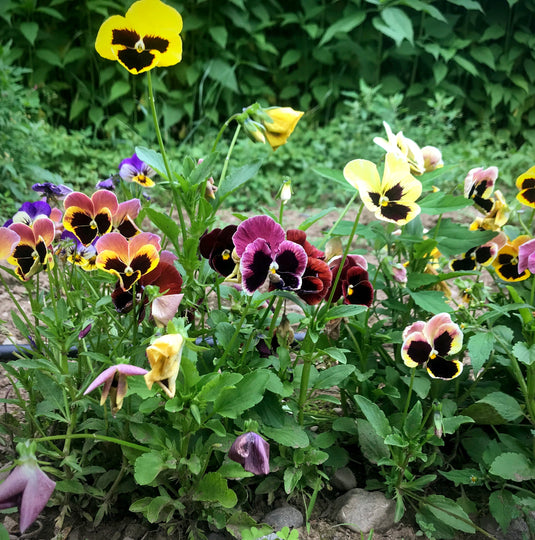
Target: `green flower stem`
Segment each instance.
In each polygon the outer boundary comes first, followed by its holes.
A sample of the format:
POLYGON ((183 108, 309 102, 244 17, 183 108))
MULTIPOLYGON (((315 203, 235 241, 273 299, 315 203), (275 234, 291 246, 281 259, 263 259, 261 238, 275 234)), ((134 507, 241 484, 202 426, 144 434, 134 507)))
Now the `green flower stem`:
POLYGON ((151 452, 150 448, 112 437, 96 434, 70 434, 68 435, 58 435, 41 437, 32 439, 36 442, 45 442, 57 440, 87 439, 99 440, 102 441, 109 442, 134 449, 143 452, 151 452))
POLYGON ((328 240, 333 232, 345 216, 354 202, 358 195, 357 191, 351 198, 348 203, 340 214, 338 218, 329 231, 324 237, 318 245, 318 249, 323 249, 328 240))
POLYGON ((235 132, 228 150, 227 154, 225 158, 224 163, 219 182, 218 187, 220 190, 225 179, 228 168, 230 157, 232 153, 238 137, 239 133, 241 129, 241 124, 238 124, 236 128, 235 132))
MULTIPOLYGON (((302 427, 304 423, 304 406, 307 398, 308 388, 310 377, 310 372, 314 357, 313 353, 311 351, 307 351, 303 358, 303 366, 300 384, 300 388, 298 400, 298 422, 302 427)), ((305 345, 309 341, 313 349, 314 344, 309 336, 308 331, 305 338, 304 348, 310 348, 305 345)))
POLYGON ((158 121, 156 110, 151 74, 150 69, 147 73, 148 94, 151 111, 156 134, 158 141, 160 150, 170 185, 172 188, 173 196, 179 219, 181 228, 183 241, 184 241, 187 235, 187 231, 182 211, 182 206, 178 194, 174 188, 174 182, 172 173, 164 145, 158 121))
POLYGON ((216 152, 215 151, 220 140, 224 132, 233 120, 237 119, 240 115, 239 114, 235 114, 228 118, 219 131, 217 135, 214 143, 212 148, 212 152, 216 152))
POLYGON ((235 331, 222 356, 218 361, 215 367, 216 370, 221 367, 229 354, 232 351, 236 341, 238 338, 242 327, 244 323, 250 307, 252 300, 252 295, 249 295, 248 298, 247 303, 243 310, 242 315, 236 327, 235 331))
POLYGON ((416 368, 411 368, 411 376, 408 393, 403 412, 402 419, 402 423, 404 423, 406 417, 408 412, 412 395, 413 385, 415 376, 416 368))
POLYGON ((351 249, 351 244, 355 235, 364 206, 364 204, 361 204, 348 239, 347 244, 341 259, 339 268, 332 285, 331 291, 328 299, 324 308, 326 314, 332 302, 335 292, 338 283, 343 269, 343 267, 351 249))

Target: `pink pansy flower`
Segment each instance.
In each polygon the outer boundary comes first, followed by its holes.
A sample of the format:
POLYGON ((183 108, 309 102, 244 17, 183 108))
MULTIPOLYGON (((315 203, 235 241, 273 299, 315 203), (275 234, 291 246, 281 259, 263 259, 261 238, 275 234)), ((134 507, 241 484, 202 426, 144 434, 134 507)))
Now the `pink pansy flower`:
POLYGON ((84 246, 88 246, 99 236, 101 236, 110 231, 112 226, 112 216, 117 212, 118 206, 117 198, 115 194, 106 190, 98 190, 91 197, 79 192, 70 193, 64 200, 65 214, 63 220, 63 224, 66 230, 73 233, 80 241, 84 246))
POLYGON ((498 167, 492 166, 485 169, 481 167, 471 169, 466 176, 464 183, 464 194, 466 198, 472 199, 477 207, 486 213, 491 212, 494 202, 491 197, 498 175, 498 167))
POLYGON ((14 231, 10 229, 5 227, 0 227, 0 261, 7 259, 13 252, 20 240, 20 236, 14 231))
POLYGON ((137 218, 141 209, 141 203, 139 199, 132 199, 120 203, 116 211, 112 216, 112 221, 111 232, 118 232, 126 238, 130 238, 140 233, 141 232, 133 220, 137 218))
POLYGON ((237 255, 240 259, 240 269, 242 276, 242 286, 249 295, 262 286, 268 277, 272 286, 279 289, 288 290, 296 290, 300 288, 307 263, 307 255, 305 249, 300 245, 294 242, 286 240, 285 232, 281 226, 268 216, 260 215, 247 219, 240 224, 232 238, 234 243, 237 255))
POLYGON ((518 271, 521 275, 527 268, 531 273, 535 273, 535 239, 526 242, 520 245, 518 249, 518 271))
POLYGON ((127 376, 136 375, 145 375, 148 371, 142 368, 127 364, 117 364, 106 369, 98 376, 94 380, 85 391, 83 395, 86 395, 98 387, 104 385, 102 391, 100 405, 103 405, 109 395, 112 409, 112 414, 115 415, 117 411, 121 409, 128 388, 127 381, 127 376))
POLYGON ((143 276, 156 268, 159 261, 160 237, 155 234, 144 232, 139 234, 128 240, 119 233, 111 232, 100 238, 96 244, 97 254, 96 267, 118 276, 121 288, 126 291, 143 276))
POLYGON ((450 380, 460 375, 462 371, 462 363, 457 360, 446 360, 446 356, 457 353, 462 349, 463 335, 458 325, 452 322, 450 315, 445 312, 434 316, 428 322, 418 321, 406 328, 403 333, 403 343, 401 353, 403 361, 408 367, 413 368, 421 365, 426 367, 427 371, 431 377, 450 380))
POLYGON ((53 265, 53 254, 48 250, 55 237, 55 227, 53 222, 49 218, 43 217, 36 220, 31 227, 22 223, 14 223, 7 228, 19 236, 20 240, 13 250, 11 255, 7 258, 7 262, 16 267, 15 271, 17 275, 21 280, 26 281, 33 275, 41 270, 53 265))

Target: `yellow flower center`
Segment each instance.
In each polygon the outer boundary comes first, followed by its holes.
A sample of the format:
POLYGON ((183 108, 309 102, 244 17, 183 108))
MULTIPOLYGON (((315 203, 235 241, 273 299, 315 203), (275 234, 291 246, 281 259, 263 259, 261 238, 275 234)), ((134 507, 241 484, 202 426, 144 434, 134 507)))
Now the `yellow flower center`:
POLYGON ((90 225, 89 223, 91 229, 97 229, 97 224, 95 220, 93 218, 90 223, 90 225))
POLYGON ((434 359, 437 357, 437 351, 433 350, 432 350, 429 356, 429 359, 433 360, 434 359))
POLYGON ((225 261, 229 260, 229 259, 231 255, 230 251, 227 249, 225 249, 222 253, 222 259, 225 261))
POLYGON ((274 261, 273 261, 270 266, 270 270, 269 268, 270 273, 275 274, 276 274, 279 267, 277 263, 274 261))
POLYGON ((347 295, 350 296, 354 293, 353 286, 354 285, 349 285, 347 291, 347 295))
POLYGON ((389 201, 388 197, 382 195, 379 200, 379 205, 384 207, 388 205, 389 201))
POLYGON ((140 53, 144 51, 145 50, 145 46, 142 38, 140 38, 138 42, 136 42, 135 46, 134 46, 137 52, 140 53))
POLYGON ((129 266, 127 266, 124 271, 124 274, 128 277, 129 277, 134 273, 133 269, 129 266))

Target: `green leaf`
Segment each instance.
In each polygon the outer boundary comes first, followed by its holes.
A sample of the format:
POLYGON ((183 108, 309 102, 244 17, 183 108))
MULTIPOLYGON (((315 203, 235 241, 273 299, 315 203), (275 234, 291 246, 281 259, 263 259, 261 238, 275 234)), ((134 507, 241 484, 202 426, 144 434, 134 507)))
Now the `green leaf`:
POLYGON ((297 63, 301 58, 302 54, 300 50, 295 49, 291 49, 286 51, 281 60, 280 69, 288 68, 287 67, 297 63))
POLYGON ((117 100, 121 97, 127 94, 130 90, 130 85, 127 81, 121 80, 116 80, 113 84, 109 93, 108 97, 107 104, 110 104, 117 100))
POLYGON ((316 389, 325 389, 337 386, 351 375, 355 370, 355 366, 351 365, 336 365, 321 371, 313 386, 316 389))
POLYGON ((443 292, 439 291, 415 291, 407 290, 417 306, 435 315, 441 313, 450 313, 454 311, 452 307, 447 302, 443 292))
POLYGON ((260 369, 245 375, 242 380, 237 383, 235 388, 225 389, 218 398, 214 401, 214 411, 227 418, 236 418, 246 410, 251 408, 262 400, 267 383, 269 379, 269 371, 260 369))
POLYGON ((19 27, 19 29, 24 36, 33 47, 39 30, 39 25, 35 22, 22 22, 19 27))
POLYGON ((435 517, 450 527, 468 533, 475 533, 475 527, 467 514, 459 505, 452 500, 440 495, 429 495, 423 500, 422 505, 428 509, 435 517))
POLYGON ((198 163, 193 170, 187 177, 187 179, 192 186, 194 186, 202 182, 211 175, 213 169, 215 164, 219 157, 219 152, 211 152, 207 157, 202 160, 202 162, 198 163))
POLYGON ((535 479, 535 463, 527 458, 524 454, 513 452, 506 452, 495 458, 489 470, 490 474, 498 476, 505 479, 517 482, 521 482, 535 479))
POLYGON ((263 427, 262 432, 268 438, 284 446, 296 448, 304 448, 308 447, 310 443, 307 434, 302 427, 296 424, 288 423, 284 427, 276 428, 268 426, 267 425, 263 427))
POLYGON ((238 93, 239 89, 235 72, 235 68, 219 58, 217 58, 209 61, 209 62, 206 68, 206 73, 208 77, 234 92, 238 93))
POLYGON ((233 192, 256 175, 262 163, 262 160, 258 160, 234 170, 224 179, 223 183, 219 185, 216 195, 217 206, 219 206, 224 199, 233 192))
POLYGON ((321 176, 330 180, 334 181, 340 187, 346 191, 350 192, 354 194, 356 191, 354 187, 344 178, 342 170, 333 170, 328 168, 322 167, 314 167, 312 170, 321 176))
POLYGON ((404 39, 408 40, 411 44, 413 43, 414 33, 413 26, 411 20, 404 11, 396 7, 385 7, 380 13, 381 20, 376 17, 372 20, 372 23, 375 28, 384 34, 395 40, 397 46, 399 47, 404 39))
POLYGON ((497 69, 496 68, 494 55, 492 51, 489 47, 483 46, 478 46, 480 47, 475 47, 470 50, 470 53, 474 59, 481 63, 485 64, 493 70, 497 69))
POLYGON ((180 232, 179 225, 168 215, 158 211, 152 208, 146 208, 146 212, 148 216, 151 221, 166 237, 170 239, 174 246, 177 247, 178 243, 178 239, 180 232))
POLYGON ((446 471, 439 471, 442 476, 453 482, 457 486, 461 484, 464 485, 480 485, 482 482, 482 475, 481 471, 471 468, 466 468, 466 469, 446 471))
POLYGON ((161 154, 151 149, 145 147, 135 146, 135 152, 139 159, 147 164, 152 168, 163 178, 167 178, 165 163, 161 154))
POLYGON ((463 414, 472 417, 477 423, 484 424, 496 425, 514 421, 523 416, 522 409, 516 400, 510 395, 500 392, 493 392, 463 410, 463 414))
POLYGON ((445 434, 452 434, 463 424, 468 423, 472 423, 475 421, 472 417, 464 415, 458 415, 456 416, 443 418, 442 424, 443 426, 443 430, 445 434))
POLYGON ((36 51, 36 56, 41 60, 49 64, 50 65, 62 68, 63 64, 59 55, 47 49, 39 49, 39 47, 36 51))
POLYGON ((216 472, 211 472, 206 474, 202 477, 193 493, 193 500, 208 502, 216 502, 220 504, 225 508, 233 508, 237 502, 237 497, 234 491, 228 488, 226 479, 216 472))
POLYGON ((491 493, 489 500, 489 509, 491 514, 498 523, 504 534, 507 533, 507 530, 515 514, 516 507, 513 495, 510 491, 504 489, 502 490, 491 493))
POLYGON ((438 215, 443 213, 456 211, 473 205, 473 201, 464 197, 441 192, 436 192, 428 195, 423 199, 418 202, 422 212, 429 215, 438 215))
POLYGON ((352 317, 364 312, 368 310, 367 306, 361 305, 352 305, 342 304, 344 305, 335 306, 329 309, 329 310, 325 316, 325 321, 346 317, 352 317))
POLYGON ((390 450, 384 442, 384 438, 378 435, 370 422, 359 418, 357 421, 358 437, 360 449, 365 457, 371 462, 376 464, 381 460, 390 457, 390 450))
POLYGON ((353 13, 349 16, 339 19, 328 28, 324 33, 318 45, 319 48, 329 41, 338 33, 347 34, 362 23, 366 17, 366 11, 362 10, 353 13))
POLYGON ((415 405, 413 407, 409 413, 408 413, 403 426, 403 430, 405 434, 409 439, 413 439, 417 437, 420 433, 421 429, 421 424, 423 416, 422 405, 420 401, 416 401, 415 405))
POLYGON ((471 62, 458 54, 453 57, 454 61, 462 68, 469 73, 475 77, 479 77, 479 72, 475 65, 471 62))
POLYGON ((142 454, 136 459, 134 469, 134 475, 136 482, 140 485, 149 485, 165 467, 163 458, 161 452, 151 451, 142 454))
POLYGON ((320 220, 333 211, 337 211, 337 207, 329 207, 309 217, 300 224, 298 228, 300 230, 305 231, 312 225, 320 220))
POLYGON ((223 26, 213 26, 209 28, 209 32, 212 38, 222 49, 226 48, 228 36, 228 30, 223 26))
POLYGON ((475 0, 447 0, 452 4, 457 5, 466 9, 467 10, 478 10, 482 12, 480 13, 485 13, 479 2, 475 0))
POLYGON ((474 375, 477 375, 484 365, 487 360, 489 359, 490 355, 494 348, 494 342, 495 340, 493 334, 480 331, 469 338, 468 343, 468 351, 474 375))
POLYGON ((379 407, 379 406, 372 402, 364 396, 358 394, 353 397, 366 418, 371 424, 377 434, 384 439, 388 435, 392 432, 389 422, 384 413, 379 407))
POLYGON ((517 342, 513 347, 512 351, 518 361, 528 366, 532 365, 535 361, 535 344, 528 348, 526 342, 517 342))

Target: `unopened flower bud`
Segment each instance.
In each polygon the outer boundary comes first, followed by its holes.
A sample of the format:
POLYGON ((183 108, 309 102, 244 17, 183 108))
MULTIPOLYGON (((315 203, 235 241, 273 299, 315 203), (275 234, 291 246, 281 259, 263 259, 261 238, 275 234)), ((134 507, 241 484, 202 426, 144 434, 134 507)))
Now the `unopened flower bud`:
POLYGON ((422 148, 422 152, 424 159, 424 166, 425 172, 429 172, 439 168, 442 168, 444 164, 442 159, 442 155, 439 149, 433 146, 426 146, 422 148))
POLYGON ((254 432, 248 432, 237 437, 230 449, 228 454, 230 459, 242 465, 246 471, 250 472, 257 475, 262 474, 267 474, 270 472, 269 465, 269 443, 262 438, 261 436, 254 432))
POLYGON ((264 133, 264 129, 262 125, 248 118, 244 121, 243 125, 245 132, 250 139, 254 142, 258 142, 264 144, 266 140, 264 133))
POLYGON ((291 198, 292 194, 291 184, 291 180, 287 179, 283 184, 280 190, 279 195, 282 204, 286 204, 291 198))

